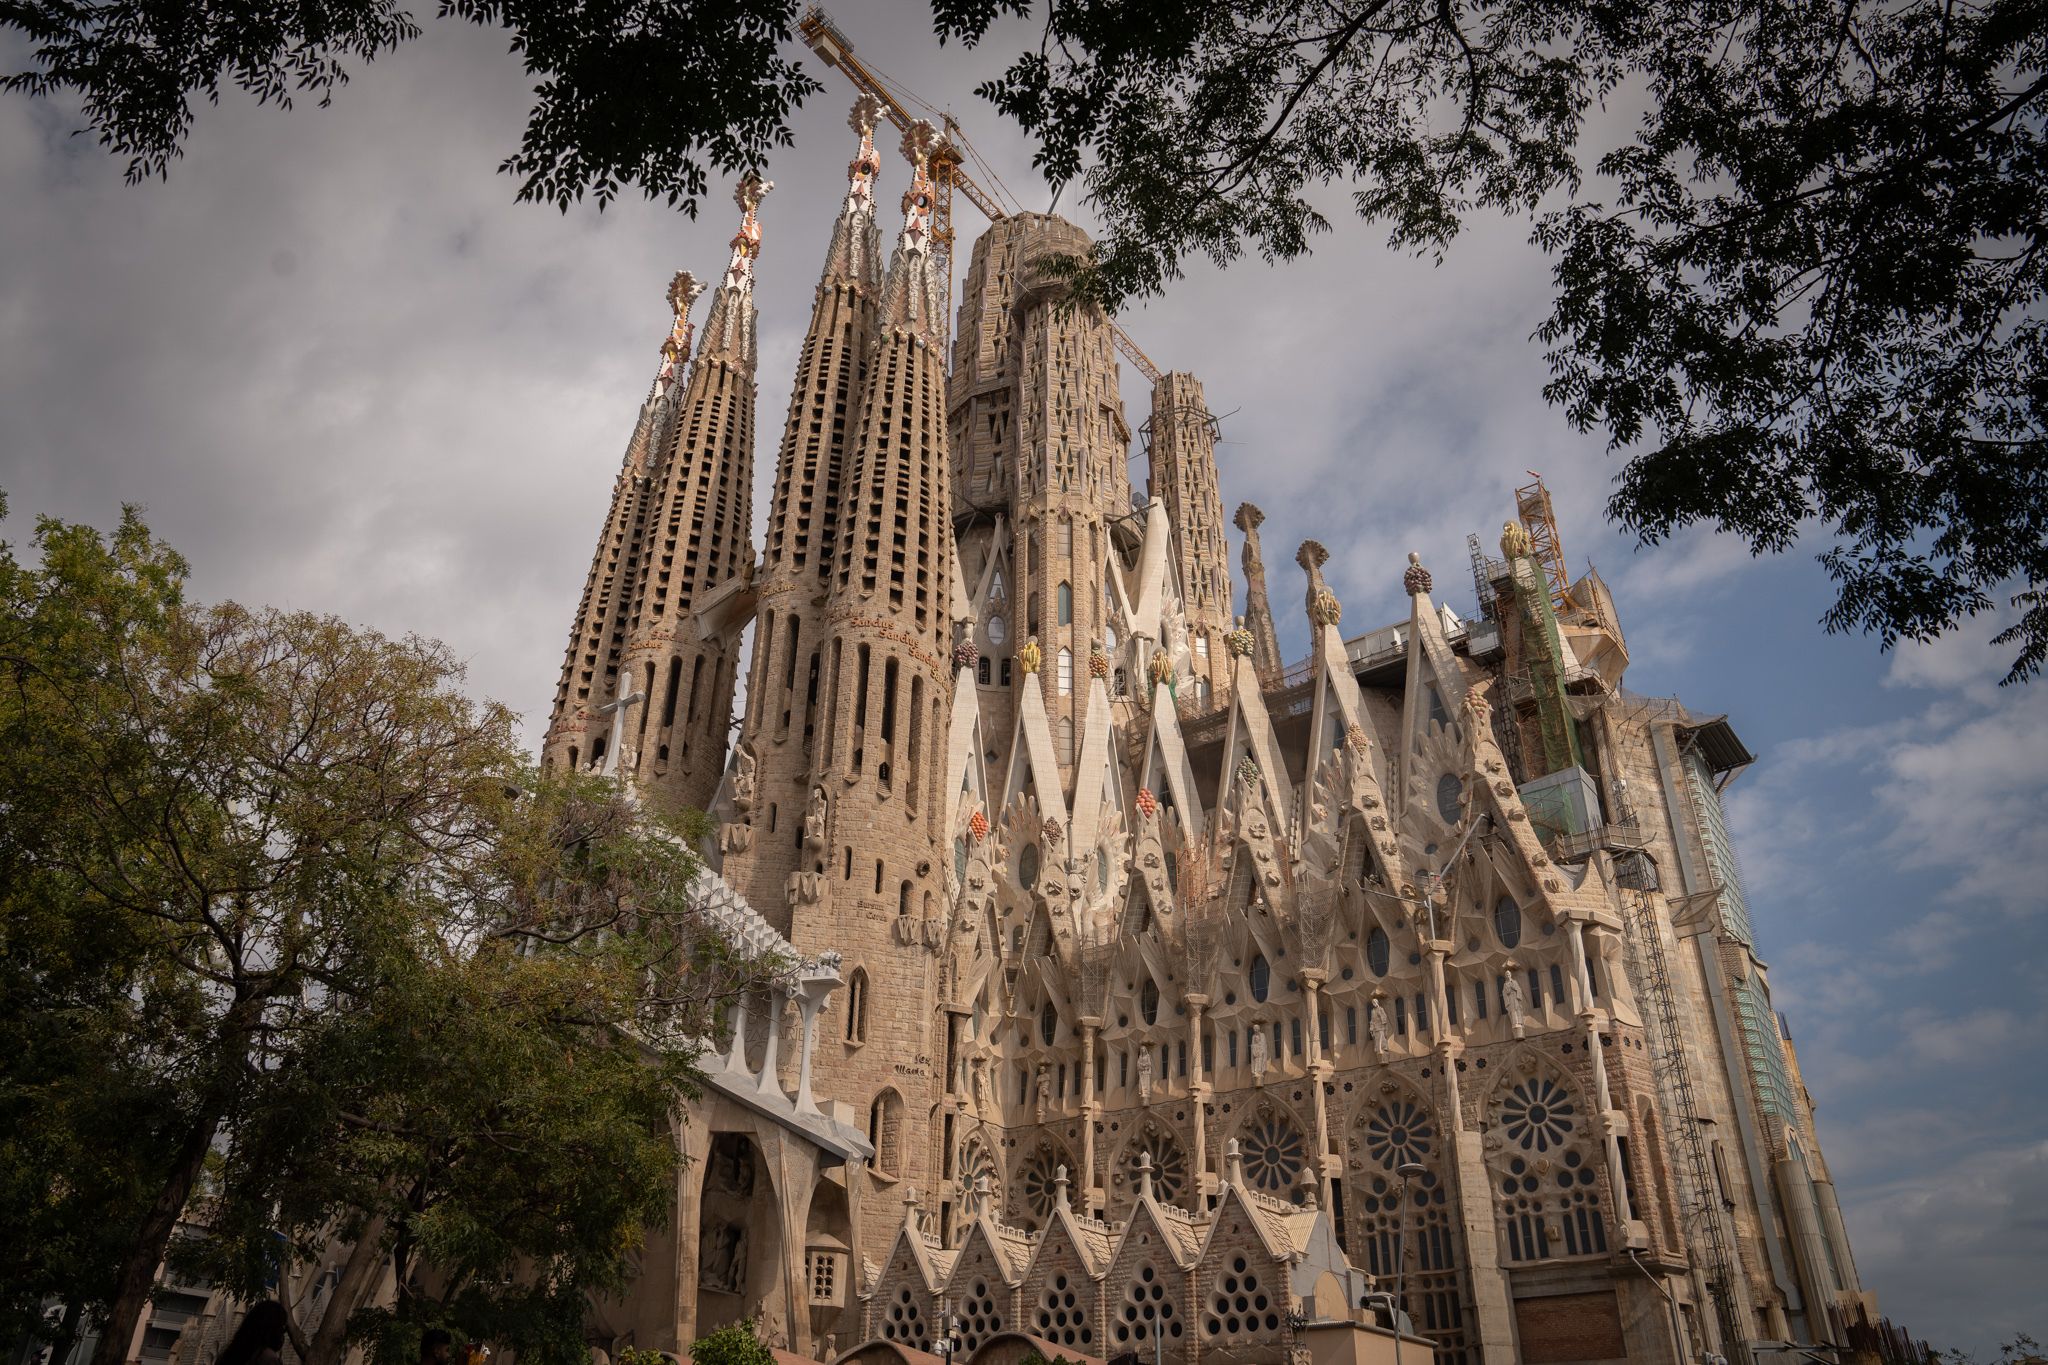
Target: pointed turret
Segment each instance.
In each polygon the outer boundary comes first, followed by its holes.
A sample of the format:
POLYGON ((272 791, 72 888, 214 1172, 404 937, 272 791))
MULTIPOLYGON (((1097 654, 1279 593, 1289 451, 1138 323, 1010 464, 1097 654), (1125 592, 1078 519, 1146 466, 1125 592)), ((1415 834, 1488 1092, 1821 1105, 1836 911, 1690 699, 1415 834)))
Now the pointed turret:
POLYGON ((845 455, 857 431, 874 342, 881 273, 874 195, 879 163, 872 135, 882 108, 873 95, 862 95, 848 121, 860 140, 819 282, 795 379, 777 463, 758 598, 749 698, 732 792, 731 822, 722 834, 726 877, 785 934, 790 930, 790 905, 804 890, 790 881, 799 868, 821 874, 824 851, 803 849, 794 837, 761 837, 799 827, 806 802, 816 739, 833 704, 823 674, 831 653, 822 607, 830 575, 845 455))
POLYGON ((1247 611, 1243 622, 1253 638, 1252 663, 1259 677, 1269 683, 1277 681, 1282 668, 1267 587, 1259 530, 1265 515, 1256 505, 1246 502, 1239 505, 1233 521, 1245 537, 1242 553, 1242 565, 1247 587, 1247 611))
POLYGON ((612 722, 594 709, 614 701, 634 590, 645 550, 651 466, 671 438, 677 406, 678 378, 689 360, 693 329, 688 312, 704 286, 686 271, 674 276, 667 295, 673 317, 671 331, 662 344, 660 367, 637 418, 614 489, 573 626, 543 751, 545 765, 575 767, 602 760, 596 741, 610 732, 612 722))
MULTIPOLYGON (((839 1093, 865 1112, 890 1115, 888 1172, 908 1182, 940 1178, 926 1169, 933 1111, 925 1095, 903 1102, 904 1075, 942 1071, 944 1043, 927 1001, 928 946, 942 943, 946 926, 947 796, 940 788, 951 701, 949 592, 953 573, 944 366, 936 301, 941 297, 931 240, 930 124, 919 122, 904 139, 914 172, 880 304, 879 332, 840 493, 843 512, 822 611, 824 728, 817 748, 802 837, 805 859, 824 873, 794 877, 791 938, 800 951, 844 950, 870 983, 863 1046, 848 1053, 839 1093)), ((861 1250, 878 1258, 886 1248, 872 1244, 861 1250)))
POLYGON ((702 808, 710 802, 721 776, 734 687, 737 627, 724 617, 714 621, 701 610, 709 598, 753 569, 749 536, 756 356, 753 269, 762 243, 757 208, 773 185, 749 174, 735 193, 742 217, 725 274, 714 295, 697 360, 689 371, 650 494, 652 512, 630 618, 621 686, 648 698, 622 732, 633 758, 620 766, 646 795, 665 806, 702 808))
POLYGON ((1191 644, 1190 670, 1198 684, 1208 684, 1213 701, 1223 699, 1231 671, 1221 640, 1231 627, 1231 597, 1227 539, 1216 464, 1217 418, 1209 411, 1201 384, 1190 374, 1175 372, 1162 375, 1153 387, 1151 418, 1147 425, 1151 492, 1163 501, 1173 527, 1175 572, 1191 644))

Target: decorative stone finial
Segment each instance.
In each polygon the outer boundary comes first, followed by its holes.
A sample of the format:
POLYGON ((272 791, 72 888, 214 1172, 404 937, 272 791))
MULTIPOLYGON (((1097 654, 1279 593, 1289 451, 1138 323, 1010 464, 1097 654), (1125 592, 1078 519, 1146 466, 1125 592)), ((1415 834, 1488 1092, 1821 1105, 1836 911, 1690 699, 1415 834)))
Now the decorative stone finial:
POLYGON ((1152 1159, 1149 1152, 1141 1152, 1138 1164, 1139 1189, 1138 1197, 1143 1200, 1152 1200, 1154 1195, 1152 1159))
POLYGON ((1519 523, 1513 520, 1504 522, 1500 543, 1504 557, 1510 560, 1524 556, 1530 553, 1532 546, 1532 538, 1526 528, 1519 523))
POLYGON ((1106 679, 1110 671, 1111 664, 1110 657, 1099 643, 1092 646, 1088 665, 1091 676, 1098 679, 1106 679))
POLYGON ((1020 669, 1026 676, 1038 673, 1043 660, 1043 650, 1033 635, 1028 637, 1017 656, 1020 669))
POLYGON ((1226 1145, 1225 1154, 1225 1171, 1224 1176, 1226 1183, 1242 1186, 1244 1181, 1243 1162, 1240 1144, 1236 1138, 1231 1138, 1226 1145))
POLYGON ((1298 548, 1296 559, 1309 578, 1305 610, 1315 625, 1338 625, 1341 621, 1341 605, 1322 577, 1321 568, 1329 560, 1329 552, 1316 540, 1305 540, 1298 548))
POLYGON ((980 658, 978 648, 971 637, 964 637, 953 649, 953 660, 956 668, 973 669, 980 658))
POLYGON ((988 818, 984 812, 978 809, 970 815, 968 822, 968 831, 974 842, 978 844, 986 838, 990 828, 988 818))
POLYGON ((742 212, 742 222, 731 243, 732 253, 723 283, 725 288, 750 288, 753 280, 753 262, 759 257, 762 235, 757 216, 758 206, 774 188, 773 183, 750 171, 740 181, 735 191, 735 202, 742 212))
POLYGON ((1061 822, 1057 816, 1048 816, 1041 827, 1041 832, 1046 843, 1055 847, 1062 841, 1064 830, 1061 822))
POLYGON ((901 243, 908 251, 928 252, 931 242, 931 217, 936 200, 929 174, 929 158, 938 141, 937 129, 927 120, 919 119, 905 132, 901 147, 903 155, 913 164, 913 178, 903 197, 905 220, 901 243))
POLYGON ((1155 686, 1163 685, 1171 689, 1175 680, 1175 668, 1169 655, 1162 649, 1154 652, 1148 662, 1147 673, 1155 686))
POLYGON ((1055 1207, 1064 1209, 1070 1207, 1069 1196, 1069 1181, 1068 1170, 1064 1162, 1056 1165, 1053 1178, 1055 1207))
POLYGON ((1263 522, 1265 518, 1261 509, 1252 503, 1241 503, 1234 516, 1234 524, 1242 531, 1248 534, 1254 532, 1263 522))
POLYGON ((1347 727, 1345 735, 1346 742, 1351 749, 1362 754, 1369 750, 1371 741, 1368 733, 1361 724, 1353 723, 1347 727))
POLYGON ((1433 584, 1432 576, 1421 564, 1419 553, 1411 551, 1408 556, 1408 567, 1403 574, 1403 582, 1406 592, 1412 597, 1430 592, 1433 584))
POLYGON ((1248 753, 1241 757, 1236 770, 1236 775, 1239 782, 1249 788, 1255 788, 1260 781, 1261 771, 1255 758, 1248 753))
POLYGON ((1135 802, 1143 817, 1150 818, 1156 815, 1159 803, 1155 795, 1149 787, 1140 787, 1136 793, 1135 802))
POLYGON ((1228 652, 1235 657, 1249 658, 1254 654, 1255 640, 1252 632, 1245 627, 1245 620, 1241 614, 1235 617, 1235 628, 1225 634, 1224 641, 1228 652))
POLYGON ((680 271, 673 277, 666 297, 673 314, 672 330, 662 347, 662 360, 657 381, 657 394, 665 393, 681 366, 688 360, 695 328, 688 318, 691 307, 705 288, 689 271, 680 271))
POLYGON ((874 145, 873 133, 882 113, 882 102, 873 94, 863 92, 856 100, 847 121, 860 140, 859 150, 848 168, 849 182, 846 204, 847 211, 859 210, 872 215, 874 182, 880 168, 880 161, 874 145))

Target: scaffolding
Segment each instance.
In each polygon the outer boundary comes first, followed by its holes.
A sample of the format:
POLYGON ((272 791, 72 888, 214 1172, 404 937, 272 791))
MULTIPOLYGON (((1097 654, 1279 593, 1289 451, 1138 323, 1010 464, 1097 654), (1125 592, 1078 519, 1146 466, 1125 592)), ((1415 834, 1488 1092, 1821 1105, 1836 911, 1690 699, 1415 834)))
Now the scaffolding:
POLYGON ((1653 1066, 1666 1106, 1676 1119, 1668 1133, 1667 1145, 1675 1150, 1674 1168, 1686 1171, 1690 1187, 1685 1199, 1690 1248, 1702 1263, 1703 1278, 1720 1329, 1723 1352, 1734 1352, 1744 1336, 1735 1308, 1729 1243, 1716 1202, 1712 1164, 1678 1014, 1670 970, 1650 892, 1656 889, 1655 866, 1644 854, 1629 852, 1616 857, 1617 878, 1626 889, 1633 913, 1623 917, 1626 963, 1639 999, 1645 1003, 1644 1028, 1653 1066))
POLYGON ((1541 579, 1542 569, 1530 550, 1510 557, 1509 570, 1522 627, 1521 653, 1527 680, 1527 694, 1534 703, 1542 747, 1543 769, 1541 776, 1583 764, 1576 727, 1566 698, 1562 641, 1550 598, 1541 579))
POLYGON ((1489 576, 1489 562, 1477 533, 1469 533, 1467 540, 1477 607, 1481 618, 1489 620, 1496 620, 1496 593, 1489 576))
POLYGON ((1528 470, 1533 481, 1515 490, 1517 516, 1530 538, 1529 558, 1539 567, 1548 585, 1548 599, 1553 613, 1577 608, 1569 593, 1569 577, 1551 498, 1540 475, 1528 470))

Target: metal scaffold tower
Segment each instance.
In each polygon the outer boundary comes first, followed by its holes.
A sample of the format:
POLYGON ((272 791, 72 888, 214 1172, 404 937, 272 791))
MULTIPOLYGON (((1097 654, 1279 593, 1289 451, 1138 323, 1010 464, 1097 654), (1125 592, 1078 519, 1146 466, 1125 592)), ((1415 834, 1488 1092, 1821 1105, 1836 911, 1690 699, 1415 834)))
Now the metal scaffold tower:
POLYGON ((1551 499, 1540 474, 1529 470, 1533 482, 1515 490, 1517 516, 1530 538, 1529 556, 1541 570, 1547 582, 1550 605, 1553 612, 1563 611, 1574 606, 1569 594, 1569 577, 1551 499))
POLYGON ((1654 1069, 1668 1108, 1677 1117, 1667 1144, 1676 1149, 1677 1166, 1687 1172, 1690 1185, 1686 1205, 1690 1247, 1701 1260, 1706 1288, 1713 1305, 1725 1353, 1738 1352, 1744 1336, 1735 1311, 1730 1253, 1720 1211, 1716 1206, 1711 1161, 1678 1015, 1673 986, 1661 934, 1649 891, 1654 888, 1654 865, 1638 852, 1616 858, 1618 880, 1626 887, 1633 914, 1623 918, 1626 961, 1639 999, 1649 1004, 1643 1021, 1654 1069))

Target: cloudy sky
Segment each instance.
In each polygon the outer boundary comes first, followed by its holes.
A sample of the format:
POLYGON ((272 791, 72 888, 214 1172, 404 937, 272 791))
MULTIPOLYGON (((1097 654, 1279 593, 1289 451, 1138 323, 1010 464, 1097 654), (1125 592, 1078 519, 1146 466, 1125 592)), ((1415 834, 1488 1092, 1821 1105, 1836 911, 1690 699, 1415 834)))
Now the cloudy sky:
MULTIPOLYGON (((1829 597, 1811 549, 1762 563, 1711 537, 1639 552, 1600 518, 1614 460, 1540 401, 1547 268, 1516 223, 1480 224, 1440 267, 1387 253, 1373 232, 1342 222, 1310 262, 1204 271, 1124 322, 1161 365, 1198 373, 1224 423, 1224 498, 1262 503, 1279 604, 1295 603, 1291 546, 1313 535, 1333 550, 1328 572, 1358 630, 1400 618, 1405 551, 1419 549, 1452 606, 1471 611, 1464 534, 1494 538, 1526 469, 1549 480, 1574 568, 1595 562, 1614 586, 1632 654, 1630 687, 1727 714, 1761 761, 1730 789, 1759 937, 1798 1047, 1866 1281, 1890 1316, 1931 1340, 1982 1350, 2018 1329, 2048 1335, 2048 1096, 2048 832, 2048 683, 2002 691, 1988 624, 1893 656, 1815 625, 1829 597)), ((234 98, 207 112, 168 183, 130 188, 66 108, 0 96, 0 474, 18 543, 38 512, 108 526, 129 501, 193 561, 197 594, 333 612, 364 625, 442 637, 469 663, 473 685, 544 727, 567 629, 619 456, 667 327, 663 289, 676 268, 715 277, 735 218, 721 197, 699 222, 639 203, 565 214, 513 203, 513 183, 492 170, 518 144, 528 86, 498 36, 439 25, 410 49, 358 74, 329 110, 264 111, 234 98)), ((848 158, 847 90, 827 71, 828 92, 802 111, 763 214, 759 516, 813 283, 848 158)), ((1029 208, 1049 206, 1022 141, 970 93, 995 57, 937 48, 914 5, 842 1, 834 12, 873 63, 961 121, 1029 208)), ((881 201, 893 206, 905 172, 890 155, 881 201)), ((19 69, 21 50, 0 39, 0 69, 19 69)), ((1282 644, 1299 653, 1306 633, 1288 619, 1282 644)))

